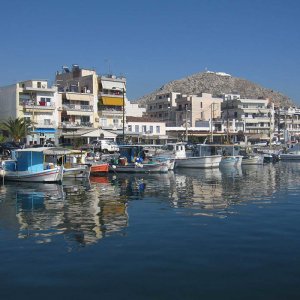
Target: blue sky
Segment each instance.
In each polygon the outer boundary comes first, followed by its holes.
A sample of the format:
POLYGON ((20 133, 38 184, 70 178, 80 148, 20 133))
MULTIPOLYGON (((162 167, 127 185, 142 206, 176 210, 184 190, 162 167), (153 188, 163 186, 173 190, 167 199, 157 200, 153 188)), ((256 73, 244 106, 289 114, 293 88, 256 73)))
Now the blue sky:
POLYGON ((0 31, 1 35, 0 60, 0 87, 22 80, 39 78, 53 80, 56 71, 61 69, 62 65, 78 64, 82 67, 95 69, 100 74, 106 74, 110 71, 117 75, 125 75, 127 79, 127 96, 132 100, 153 91, 168 81, 182 78, 205 70, 220 71, 253 81, 271 89, 285 93, 300 106, 300 64, 299 60, 300 50, 300 1, 294 0, 184 0, 130 0, 116 1, 88 0, 84 1, 74 0, 47 1, 33 0, 2 0, 0 6, 0 31))

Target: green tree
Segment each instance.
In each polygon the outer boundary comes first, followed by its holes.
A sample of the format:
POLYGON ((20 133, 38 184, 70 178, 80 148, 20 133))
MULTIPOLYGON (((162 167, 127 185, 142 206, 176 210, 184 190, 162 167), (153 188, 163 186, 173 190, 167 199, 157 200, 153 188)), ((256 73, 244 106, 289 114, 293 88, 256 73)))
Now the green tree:
POLYGON ((30 129, 33 125, 32 121, 28 119, 23 118, 19 118, 13 119, 14 118, 9 118, 8 120, 1 123, 1 128, 5 131, 7 131, 11 139, 16 142, 20 142, 22 138, 23 140, 26 136, 30 131, 30 129))

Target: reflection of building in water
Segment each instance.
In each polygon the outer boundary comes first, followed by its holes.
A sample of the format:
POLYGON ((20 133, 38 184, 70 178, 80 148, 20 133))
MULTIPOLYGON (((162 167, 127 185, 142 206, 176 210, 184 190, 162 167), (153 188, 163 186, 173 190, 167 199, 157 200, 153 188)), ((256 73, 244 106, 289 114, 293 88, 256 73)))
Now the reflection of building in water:
POLYGON ((174 178, 174 172, 168 172, 170 173, 162 174, 151 173, 147 174, 118 174, 113 176, 112 181, 119 189, 120 194, 124 199, 128 200, 137 199, 141 199, 145 197, 154 197, 158 198, 160 197, 164 198, 165 197, 169 198, 172 193, 173 183, 171 183, 174 178))
POLYGON ((64 214, 63 210, 64 204, 63 197, 63 193, 60 185, 47 185, 43 186, 43 189, 38 189, 38 186, 34 189, 23 187, 17 190, 16 195, 16 216, 20 226, 18 238, 26 238, 30 236, 37 238, 37 242, 50 242, 53 235, 61 234, 63 232, 60 228, 63 223, 63 218, 64 214))
POLYGON ((175 177, 176 191, 173 195, 172 199, 170 199, 175 207, 186 207, 198 209, 206 209, 210 210, 219 209, 224 209, 235 203, 246 201, 268 201, 270 197, 276 190, 276 173, 273 165, 265 166, 249 166, 237 169, 201 169, 181 170, 177 172, 175 177))
POLYGON ((62 185, 44 185, 39 189, 27 189, 23 187, 17 191, 17 219, 20 225, 19 238, 34 237, 38 243, 47 242, 53 242, 53 237, 57 235, 63 234, 68 242, 76 242, 82 245, 94 243, 105 236, 121 230, 126 227, 128 218, 126 208, 126 203, 120 199, 119 195, 110 183, 98 184, 89 191, 90 187, 76 184, 69 183, 62 185))
POLYGON ((207 209, 212 209, 223 208, 227 206, 227 204, 222 197, 222 193, 221 176, 220 170, 216 169, 194 169, 184 170, 184 169, 177 172, 175 177, 176 187, 176 192, 173 196, 173 205, 176 207, 191 207, 207 209))
POLYGON ((66 220, 69 239, 74 240, 74 239, 81 244, 89 244, 97 242, 100 239, 107 235, 121 230, 126 227, 128 218, 126 208, 126 203, 122 200, 109 181, 104 178, 106 177, 96 177, 91 180, 92 186, 90 192, 81 194, 80 197, 73 197, 67 198, 66 220))

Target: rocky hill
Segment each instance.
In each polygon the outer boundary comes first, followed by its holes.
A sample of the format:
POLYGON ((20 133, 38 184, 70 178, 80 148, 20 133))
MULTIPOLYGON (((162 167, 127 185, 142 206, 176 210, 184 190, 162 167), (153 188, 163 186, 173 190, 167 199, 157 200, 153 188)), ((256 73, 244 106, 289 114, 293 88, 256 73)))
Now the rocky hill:
POLYGON ((258 98, 268 99, 276 105, 274 106, 293 106, 294 104, 290 98, 280 92, 265 88, 259 85, 244 79, 238 78, 222 72, 213 72, 207 71, 205 72, 195 74, 182 79, 172 81, 164 85, 150 94, 144 96, 134 101, 143 104, 147 103, 154 99, 156 94, 167 92, 177 92, 185 94, 198 94, 203 92, 212 94, 215 96, 219 96, 225 93, 225 94, 236 93, 241 95, 241 98, 260 99, 258 98))

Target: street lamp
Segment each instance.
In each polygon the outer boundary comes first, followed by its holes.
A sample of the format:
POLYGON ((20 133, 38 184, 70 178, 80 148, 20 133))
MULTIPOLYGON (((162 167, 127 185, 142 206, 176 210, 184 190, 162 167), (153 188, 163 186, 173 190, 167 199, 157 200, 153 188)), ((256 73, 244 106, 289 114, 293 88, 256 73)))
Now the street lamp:
POLYGON ((122 114, 122 141, 124 145, 125 143, 125 88, 112 87, 113 90, 118 90, 122 92, 122 109, 123 107, 122 114))

